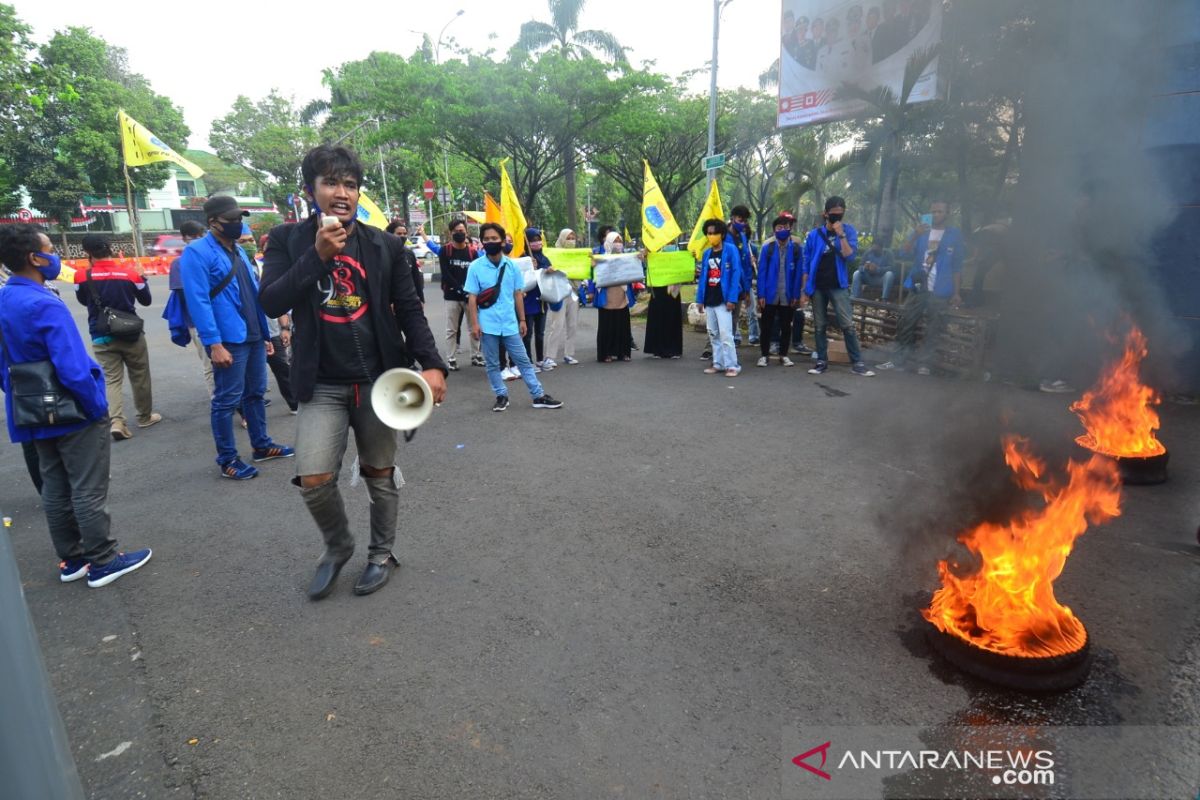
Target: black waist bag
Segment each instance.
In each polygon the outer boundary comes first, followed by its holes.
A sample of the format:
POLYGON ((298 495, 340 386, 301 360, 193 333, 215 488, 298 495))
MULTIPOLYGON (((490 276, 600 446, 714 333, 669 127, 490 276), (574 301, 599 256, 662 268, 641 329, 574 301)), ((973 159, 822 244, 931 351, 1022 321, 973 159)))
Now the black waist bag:
POLYGON ((482 309, 486 309, 492 307, 497 301, 507 265, 507 261, 502 266, 495 285, 483 290, 477 294, 476 299, 477 308, 482 309))

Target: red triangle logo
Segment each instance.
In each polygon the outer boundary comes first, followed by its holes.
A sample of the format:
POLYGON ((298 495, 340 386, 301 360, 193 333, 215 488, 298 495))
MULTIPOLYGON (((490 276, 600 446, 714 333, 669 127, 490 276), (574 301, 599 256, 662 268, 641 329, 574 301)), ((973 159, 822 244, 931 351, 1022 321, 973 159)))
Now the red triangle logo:
POLYGON ((796 756, 792 759, 792 763, 826 780, 831 780, 831 775, 826 772, 822 769, 826 763, 828 750, 832 743, 828 741, 823 744, 813 748, 806 752, 796 756), (820 768, 812 766, 805 761, 816 754, 820 753, 820 768))

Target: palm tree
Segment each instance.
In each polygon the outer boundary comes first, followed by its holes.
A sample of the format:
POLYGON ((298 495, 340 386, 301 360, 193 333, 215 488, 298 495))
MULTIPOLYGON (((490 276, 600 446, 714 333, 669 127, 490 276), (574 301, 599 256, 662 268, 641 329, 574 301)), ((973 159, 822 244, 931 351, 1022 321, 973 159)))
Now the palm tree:
MULTIPOLYGON (((627 66, 624 48, 612 33, 600 30, 578 30, 579 18, 587 0, 547 0, 552 22, 532 20, 522 24, 516 47, 530 53, 551 49, 557 50, 569 58, 593 58, 596 50, 616 66, 627 66)), ((564 143, 563 152, 567 215, 567 226, 573 229, 577 226, 576 167, 576 150, 573 140, 564 143)))
POLYGON ((882 86, 869 90, 846 84, 838 92, 838 98, 858 100, 869 106, 861 117, 878 120, 878 125, 868 133, 865 148, 868 158, 880 154, 880 187, 876 229, 872 232, 877 241, 882 241, 885 247, 890 245, 896 223, 898 192, 903 139, 915 121, 910 96, 918 80, 939 53, 937 44, 914 53, 907 62, 899 96, 890 87, 882 86))
MULTIPOLYGON (((827 184, 834 176, 851 167, 863 163, 867 152, 860 146, 853 147, 837 156, 833 155, 834 148, 829 142, 830 126, 824 125, 817 129, 803 129, 785 132, 783 136, 783 150, 787 165, 788 183, 774 200, 781 206, 793 205, 798 215, 806 195, 811 196, 812 203, 819 211, 828 195, 827 184)), ((810 219, 801 219, 800 224, 806 227, 810 223, 810 219)))

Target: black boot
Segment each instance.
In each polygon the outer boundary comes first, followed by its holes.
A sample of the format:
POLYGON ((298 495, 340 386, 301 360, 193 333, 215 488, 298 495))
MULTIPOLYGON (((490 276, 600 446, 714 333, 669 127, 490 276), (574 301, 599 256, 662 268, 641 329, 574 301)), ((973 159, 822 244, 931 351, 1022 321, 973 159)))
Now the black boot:
POLYGON ((325 541, 326 551, 317 568, 308 591, 309 597, 315 600, 322 599, 330 593, 341 569, 353 554, 354 540, 350 532, 344 506, 336 480, 332 480, 316 487, 301 489, 301 494, 325 541))

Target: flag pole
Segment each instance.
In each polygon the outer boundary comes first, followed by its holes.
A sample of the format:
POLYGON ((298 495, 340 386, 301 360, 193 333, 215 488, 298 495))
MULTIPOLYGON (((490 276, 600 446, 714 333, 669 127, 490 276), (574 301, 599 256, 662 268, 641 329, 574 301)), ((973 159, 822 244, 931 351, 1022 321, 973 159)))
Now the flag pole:
POLYGON ((142 257, 142 245, 140 227, 136 207, 134 203, 132 184, 127 162, 125 145, 126 137, 120 112, 118 112, 118 120, 121 136, 122 165, 126 188, 127 210, 130 221, 135 256, 142 257))

